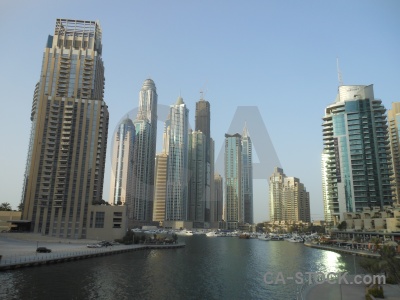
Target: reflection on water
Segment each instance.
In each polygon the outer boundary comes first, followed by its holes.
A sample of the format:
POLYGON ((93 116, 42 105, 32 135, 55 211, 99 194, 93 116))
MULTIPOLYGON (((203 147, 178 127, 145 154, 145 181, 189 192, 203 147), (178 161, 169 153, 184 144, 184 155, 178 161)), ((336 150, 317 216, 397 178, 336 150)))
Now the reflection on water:
POLYGON ((180 239, 186 242, 186 248, 170 250, 146 250, 48 266, 32 268, 0 273, 0 299, 172 299, 295 299, 298 286, 293 280, 286 280, 285 284, 267 285, 264 281, 264 276, 267 271, 274 276, 281 272, 285 278, 295 276, 296 272, 341 272, 346 271, 353 272, 358 259, 353 256, 343 256, 333 252, 310 248, 298 243, 291 243, 283 241, 270 241, 246 240, 235 238, 208 238, 204 236, 194 236, 180 239))

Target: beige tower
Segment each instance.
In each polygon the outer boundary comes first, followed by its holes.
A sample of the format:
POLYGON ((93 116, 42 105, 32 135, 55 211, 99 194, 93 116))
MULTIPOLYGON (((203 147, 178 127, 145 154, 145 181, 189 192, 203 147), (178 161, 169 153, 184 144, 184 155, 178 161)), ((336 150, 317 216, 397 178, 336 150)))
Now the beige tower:
POLYGON ((103 100, 104 90, 104 70, 102 58, 101 31, 99 22, 62 19, 57 19, 54 36, 49 36, 43 56, 42 69, 32 112, 32 138, 30 143, 23 195, 23 219, 31 221, 31 231, 52 236, 72 238, 85 238, 89 227, 94 222, 88 216, 92 205, 102 202, 103 183, 108 125, 108 108, 103 100))
POLYGON ((281 168, 275 168, 274 173, 271 175, 269 183, 270 201, 270 221, 287 221, 296 222, 301 221, 306 222, 310 222, 310 207, 309 194, 298 178, 286 176, 281 168))
POLYGON ((400 203, 400 142, 400 102, 392 103, 392 109, 388 110, 389 135, 390 141, 390 147, 392 160, 393 174, 391 182, 392 187, 393 191, 393 199, 394 203, 400 203))

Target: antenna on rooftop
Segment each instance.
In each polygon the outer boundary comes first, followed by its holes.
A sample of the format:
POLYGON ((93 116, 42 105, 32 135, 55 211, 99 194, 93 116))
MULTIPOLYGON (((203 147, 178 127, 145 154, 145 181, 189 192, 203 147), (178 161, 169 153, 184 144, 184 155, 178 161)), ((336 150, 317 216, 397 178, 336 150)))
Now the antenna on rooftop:
POLYGON ((343 85, 342 75, 339 67, 339 58, 337 58, 337 70, 338 78, 339 86, 343 85))

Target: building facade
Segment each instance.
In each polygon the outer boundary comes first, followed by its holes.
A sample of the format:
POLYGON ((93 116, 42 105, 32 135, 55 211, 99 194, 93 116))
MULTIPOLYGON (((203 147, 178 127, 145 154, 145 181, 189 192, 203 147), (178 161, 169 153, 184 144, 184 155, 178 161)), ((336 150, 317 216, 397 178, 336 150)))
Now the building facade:
POLYGON ((212 204, 212 218, 213 222, 219 222, 223 220, 223 179, 221 175, 219 174, 215 174, 214 179, 213 197, 211 198, 213 199, 212 204))
POLYGON ((330 160, 329 162, 330 157, 326 150, 325 149, 321 155, 321 164, 322 184, 323 200, 324 214, 324 218, 325 222, 329 225, 333 224, 333 215, 332 217, 333 207, 332 208, 331 205, 332 203, 328 200, 331 199, 331 195, 329 193, 328 186, 328 178, 329 168, 330 160))
POLYGON ((170 117, 169 148, 167 168, 167 181, 166 204, 165 221, 186 221, 188 217, 188 141, 189 125, 188 121, 189 111, 186 106, 181 97, 179 97, 176 103, 170 107, 170 117))
POLYGON ((207 197, 209 194, 209 186, 206 182, 207 178, 207 169, 209 165, 207 161, 206 137, 204 133, 200 131, 195 131, 190 133, 189 134, 189 165, 189 213, 188 220, 195 222, 200 222, 204 223, 206 220, 206 205, 207 197))
POLYGON ((276 167, 273 174, 271 176, 269 182, 270 204, 270 222, 279 222, 283 221, 288 222, 311 222, 310 213, 310 205, 309 194, 304 186, 297 177, 288 177, 284 174, 282 169, 276 167))
POLYGON ((242 150, 241 135, 237 133, 232 135, 228 134, 225 134, 225 158, 224 156, 225 164, 225 219, 227 229, 238 229, 240 224, 242 224, 244 220, 244 208, 242 190, 242 150))
POLYGON ((242 191, 243 195, 244 217, 244 223, 253 224, 253 178, 252 153, 252 142, 250 137, 246 125, 243 131, 241 142, 242 144, 242 191))
POLYGON ((102 201, 103 184, 108 126, 108 108, 103 99, 104 93, 104 70, 102 58, 102 32, 99 22, 63 19, 57 19, 54 35, 49 37, 44 52, 40 80, 35 90, 32 112, 32 131, 23 190, 23 208, 22 219, 31 221, 31 230, 36 233, 67 238, 87 238, 88 214, 90 207, 102 201))
POLYGON ((400 143, 400 102, 392 102, 392 107, 388 112, 389 135, 390 141, 390 147, 392 160, 393 174, 392 180, 391 180, 393 192, 393 199, 394 203, 400 204, 400 143))
POLYGON ((204 200, 205 202, 204 207, 205 213, 205 217, 204 221, 211 222, 211 191, 212 179, 214 175, 214 159, 212 158, 213 154, 212 152, 213 150, 211 143, 211 128, 210 130, 211 118, 210 103, 202 98, 196 103, 195 122, 195 132, 201 131, 204 135, 205 151, 205 158, 206 162, 205 167, 205 173, 197 175, 205 178, 200 179, 204 185, 204 200))
POLYGON ((134 124, 136 132, 134 150, 133 169, 134 173, 133 178, 133 184, 132 217, 134 221, 143 222, 147 222, 152 220, 153 206, 154 172, 154 166, 156 149, 157 127, 157 104, 158 98, 154 81, 150 79, 146 79, 139 93, 139 106, 137 115, 134 124))
POLYGON ((113 205, 125 205, 129 206, 128 211, 132 211, 131 204, 132 204, 133 170, 134 141, 135 137, 135 128, 132 121, 128 117, 120 123, 117 130, 114 135, 113 140, 112 164, 110 186, 110 192, 109 203, 113 205))
POLYGON ((335 223, 339 222, 344 212, 355 212, 363 210, 363 207, 392 205, 392 194, 390 180, 392 170, 387 127, 386 111, 381 101, 374 99, 373 86, 355 85, 349 86, 339 86, 339 91, 335 102, 326 108, 323 120, 323 134, 324 150, 327 155, 326 160, 328 164, 326 177, 327 183, 327 202, 331 209, 331 214, 335 223))
POLYGON ((167 175, 167 170, 168 154, 164 153, 156 154, 155 165, 155 176, 154 193, 153 216, 153 221, 161 223, 165 220, 165 211, 166 197, 167 175))

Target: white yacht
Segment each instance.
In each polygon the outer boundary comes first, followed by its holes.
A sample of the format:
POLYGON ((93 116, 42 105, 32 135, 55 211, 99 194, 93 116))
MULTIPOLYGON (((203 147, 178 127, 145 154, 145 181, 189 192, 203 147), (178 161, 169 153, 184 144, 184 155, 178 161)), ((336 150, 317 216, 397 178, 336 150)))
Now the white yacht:
POLYGON ((218 237, 217 232, 213 231, 211 231, 205 234, 207 235, 205 236, 210 237, 217 237, 217 235, 218 237))
POLYGON ((268 235, 261 235, 257 238, 260 240, 265 241, 270 241, 271 239, 272 238, 268 235))
POLYGON ((185 229, 175 232, 177 235, 186 236, 192 236, 193 234, 193 232, 192 231, 188 231, 185 229))

